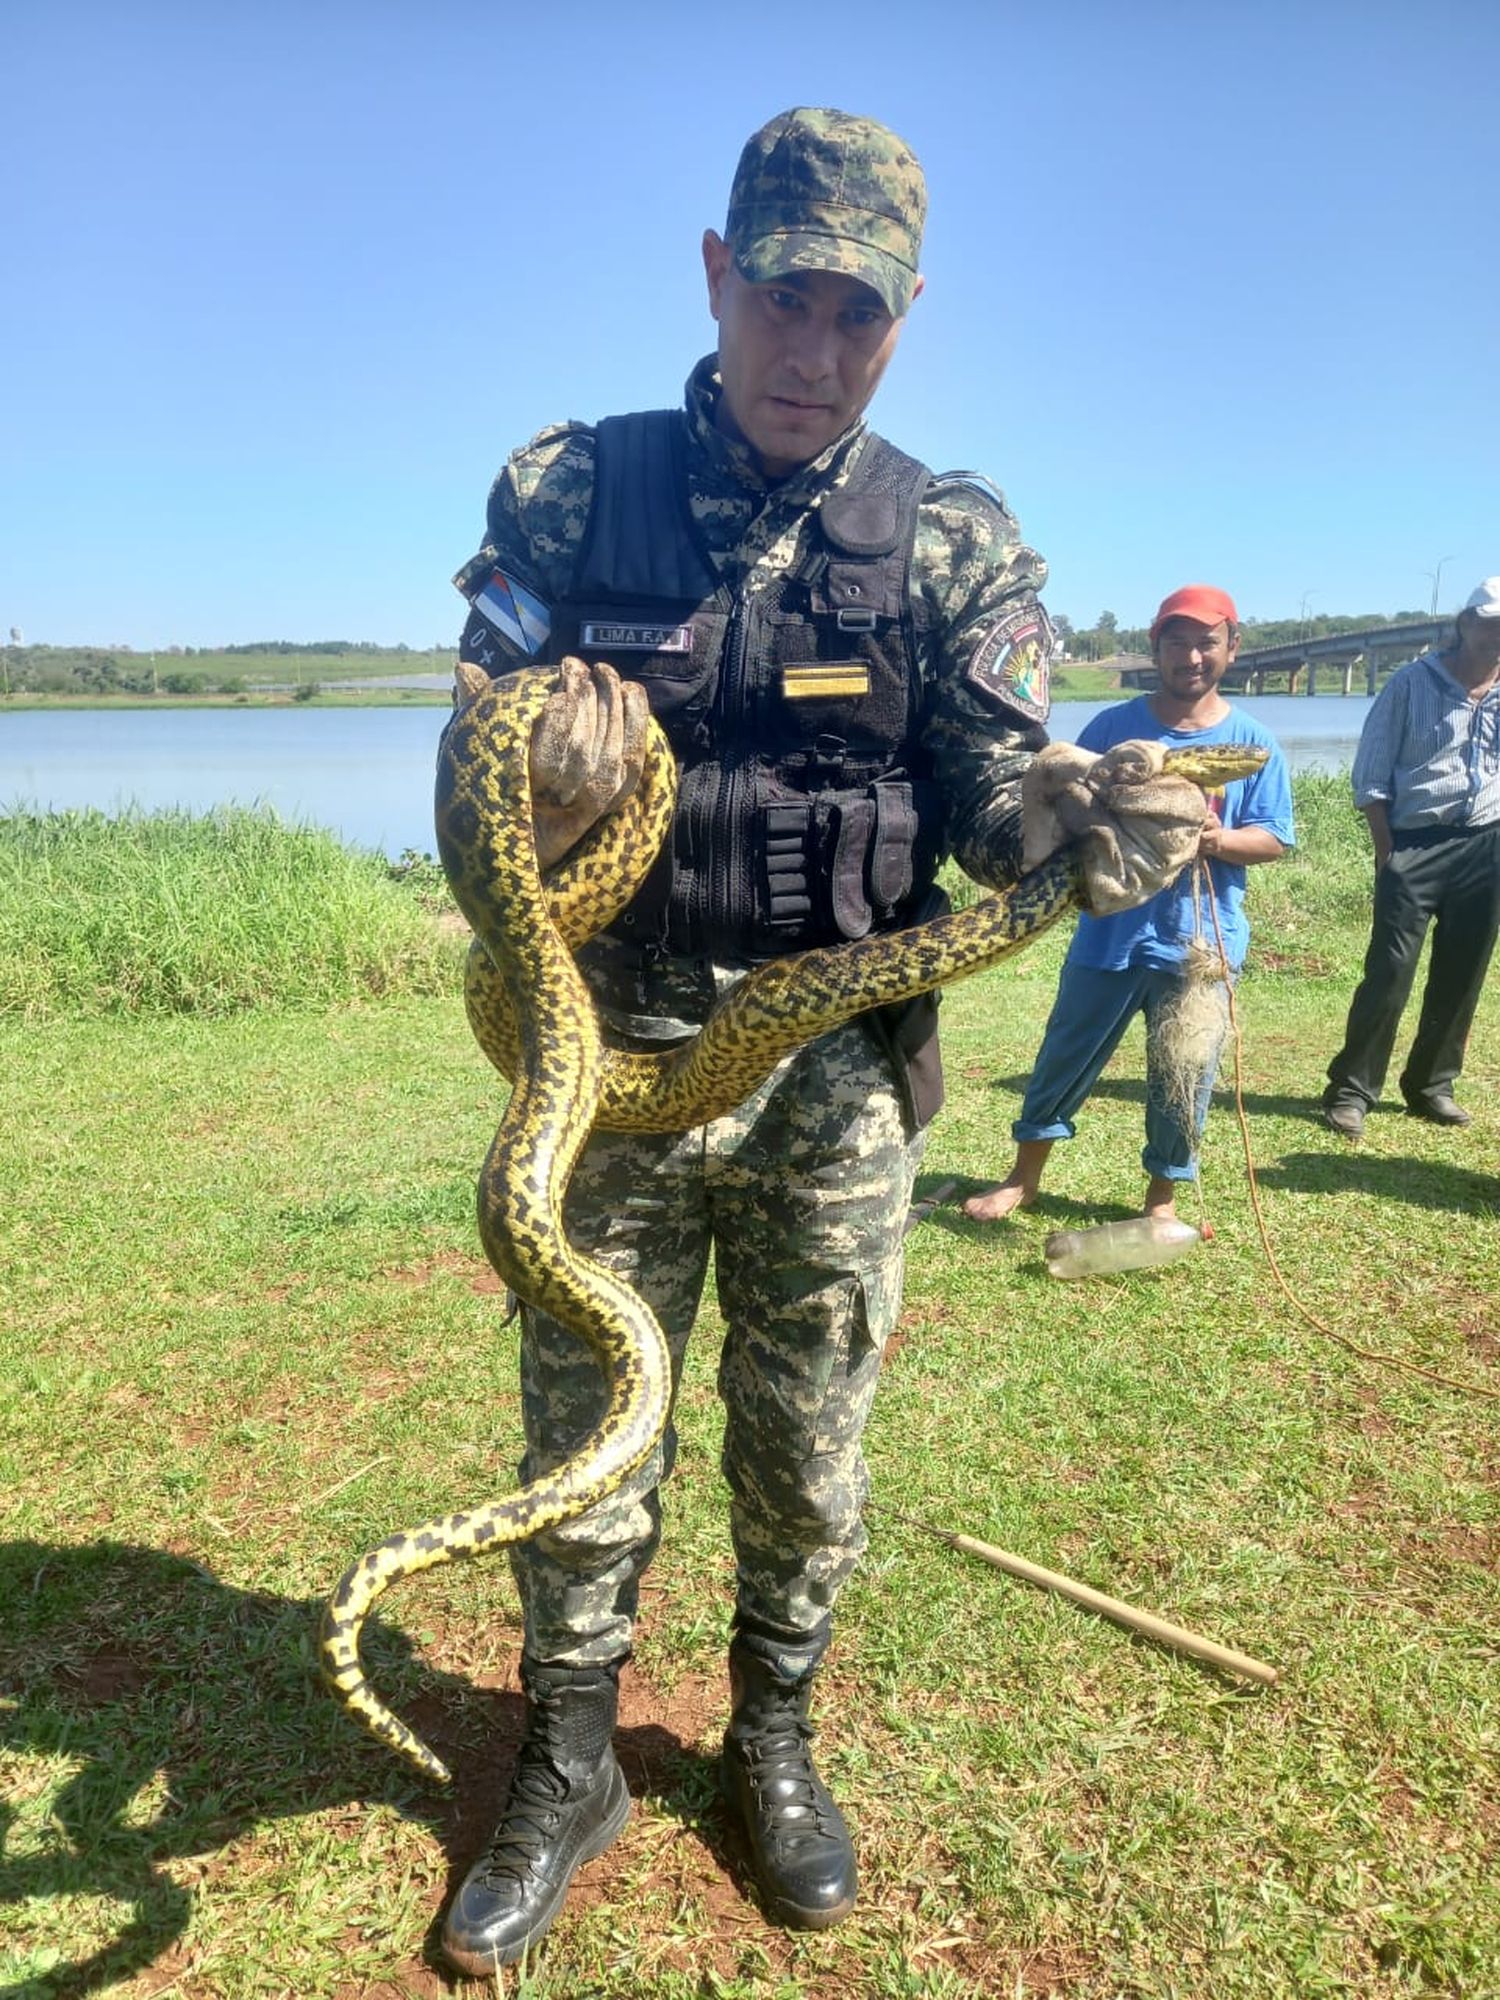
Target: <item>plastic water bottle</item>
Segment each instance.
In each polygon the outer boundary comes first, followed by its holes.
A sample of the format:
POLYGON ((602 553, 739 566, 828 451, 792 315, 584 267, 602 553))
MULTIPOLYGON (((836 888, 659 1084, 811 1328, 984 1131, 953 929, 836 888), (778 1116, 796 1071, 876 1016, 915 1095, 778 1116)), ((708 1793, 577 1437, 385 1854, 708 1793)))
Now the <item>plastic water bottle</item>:
POLYGON ((1203 1240, 1197 1227, 1177 1219, 1166 1219, 1143 1216, 1086 1229, 1053 1231, 1045 1241, 1044 1252, 1048 1274, 1060 1279, 1074 1279, 1152 1267, 1178 1260, 1203 1240))

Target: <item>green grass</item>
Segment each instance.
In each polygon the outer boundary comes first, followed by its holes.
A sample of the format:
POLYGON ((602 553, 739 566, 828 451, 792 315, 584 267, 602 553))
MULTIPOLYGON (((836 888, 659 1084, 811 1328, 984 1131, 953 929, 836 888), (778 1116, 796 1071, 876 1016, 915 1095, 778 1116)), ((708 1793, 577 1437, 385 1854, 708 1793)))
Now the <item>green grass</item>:
POLYGON ((15 814, 0 818, 0 1011, 36 1018, 61 1012, 224 1012, 245 1006, 321 1004, 394 992, 450 990, 460 947, 433 926, 420 901, 378 857, 347 848, 325 829, 290 826, 267 809, 225 808, 207 815, 173 812, 15 814))
MULTIPOLYGON (((783 1936, 744 1893, 713 1785, 730 1589, 710 1308, 691 1351, 663 1550, 649 1578, 619 1739, 636 1811, 511 1994, 680 2000, 1054 1994, 1062 2000, 1312 2000, 1500 1992, 1495 1713, 1497 1501, 1496 1405, 1361 1362, 1311 1329, 1275 1288, 1259 1243, 1227 1092, 1210 1121, 1203 1186, 1216 1241, 1165 1271, 1067 1286, 1047 1278, 1039 1252, 1047 1229, 1126 1214, 1141 1190, 1140 1044, 1128 1040, 1026 1217, 985 1232, 945 1208, 911 1237, 906 1303, 867 1443, 874 1481, 870 1555, 845 1596, 819 1700, 820 1758, 857 1831, 864 1891, 851 1922, 826 1936, 783 1936), (958 1555, 897 1521, 895 1510, 996 1542, 1276 1664, 1280 1686, 1255 1693, 958 1555)), ((451 1800, 425 1791, 318 1691, 312 1653, 317 1604, 350 1558, 394 1528, 507 1487, 518 1446, 513 1339, 476 1247, 471 1187, 500 1103, 452 988, 436 998, 392 990, 377 1004, 0 1017, 0 1269, 0 1990, 19 1996, 441 1996, 433 1921, 481 1833, 517 1722, 515 1597, 503 1562, 436 1570, 385 1599, 368 1644, 377 1685, 436 1741, 460 1774, 451 1800)), ((1463 1088, 1477 1125, 1453 1134, 1383 1111, 1356 1152, 1319 1126, 1312 1109, 1363 947, 1368 865, 1346 805, 1298 791, 1306 856, 1256 875, 1257 962, 1242 984, 1246 1101, 1268 1229, 1297 1295, 1352 1339, 1495 1388, 1500 1347, 1500 1005, 1485 999, 1463 1088)), ((944 1002, 951 1103, 933 1132, 920 1184, 980 1181, 1009 1158, 1008 1124, 1053 994, 1058 935, 944 1002)))

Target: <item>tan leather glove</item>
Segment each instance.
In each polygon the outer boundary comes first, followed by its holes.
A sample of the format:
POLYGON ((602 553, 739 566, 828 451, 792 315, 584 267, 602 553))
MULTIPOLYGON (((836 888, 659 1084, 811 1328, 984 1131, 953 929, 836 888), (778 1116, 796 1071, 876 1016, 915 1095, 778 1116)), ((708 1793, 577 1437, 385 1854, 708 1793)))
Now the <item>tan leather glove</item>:
POLYGON ((614 668, 602 662, 592 666, 570 656, 559 666, 560 688, 548 700, 534 727, 529 757, 537 856, 542 874, 565 855, 600 819, 631 795, 640 780, 645 754, 649 705, 644 687, 621 680, 614 668))
POLYGON ((1163 774, 1164 745, 1145 741, 1127 741, 1098 756, 1071 745, 1054 744, 1041 751, 1023 778, 1023 868, 1031 868, 1071 841, 1079 845, 1090 913, 1101 916, 1137 906, 1170 884, 1194 858, 1207 813, 1203 792, 1187 778, 1163 774))

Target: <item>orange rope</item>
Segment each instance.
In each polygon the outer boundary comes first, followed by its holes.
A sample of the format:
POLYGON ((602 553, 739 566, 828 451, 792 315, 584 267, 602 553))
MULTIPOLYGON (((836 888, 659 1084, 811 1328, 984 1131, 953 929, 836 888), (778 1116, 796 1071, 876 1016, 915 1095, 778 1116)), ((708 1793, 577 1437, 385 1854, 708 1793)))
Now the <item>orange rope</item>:
MULTIPOLYGON (((1211 891, 1206 894, 1228 1000, 1228 1017, 1234 1056, 1234 1096, 1245 1161, 1250 1198, 1260 1240, 1273 1275, 1285 1298, 1310 1326, 1352 1354, 1369 1362, 1406 1372, 1462 1393, 1500 1401, 1500 1392, 1478 1384, 1459 1381, 1397 1356, 1361 1346, 1317 1317, 1292 1290, 1281 1271, 1272 1246, 1260 1198, 1243 1091, 1242 1040, 1234 992, 1216 906, 1211 891)), ((1196 887, 1202 894, 1207 866, 1201 861, 1194 863, 1196 887)), ((1199 1207, 1203 1214, 1203 1199, 1200 1184, 1199 1207)))

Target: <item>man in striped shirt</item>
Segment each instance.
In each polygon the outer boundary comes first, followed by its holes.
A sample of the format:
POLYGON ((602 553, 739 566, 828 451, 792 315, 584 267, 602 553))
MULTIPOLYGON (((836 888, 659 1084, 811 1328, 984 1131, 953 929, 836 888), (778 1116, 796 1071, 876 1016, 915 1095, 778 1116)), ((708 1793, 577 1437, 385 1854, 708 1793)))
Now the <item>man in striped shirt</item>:
POLYGON ((1398 669, 1371 706, 1352 768, 1354 798, 1370 824, 1376 867, 1373 925, 1363 976, 1351 1003, 1343 1047, 1330 1066, 1323 1102, 1326 1124, 1351 1141, 1361 1138, 1367 1111, 1380 1094, 1429 923, 1435 920, 1432 955, 1417 1032, 1398 1083, 1410 1113, 1441 1125, 1467 1126, 1471 1116, 1452 1095, 1500 922, 1500 575, 1480 583, 1459 615, 1452 642, 1398 669))

